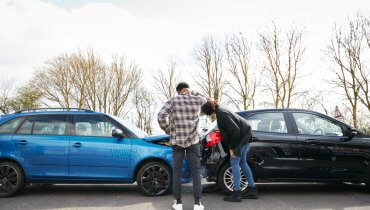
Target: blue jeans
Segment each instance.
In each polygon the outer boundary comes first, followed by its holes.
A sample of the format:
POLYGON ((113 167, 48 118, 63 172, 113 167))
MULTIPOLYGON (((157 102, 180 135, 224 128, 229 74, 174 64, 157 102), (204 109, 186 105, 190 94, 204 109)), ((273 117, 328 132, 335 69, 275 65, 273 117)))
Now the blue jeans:
POLYGON ((244 145, 241 150, 241 157, 236 156, 235 158, 231 157, 230 158, 230 162, 232 170, 234 185, 233 190, 236 191, 240 190, 241 175, 240 170, 240 166, 242 170, 247 178, 248 184, 251 187, 255 187, 255 183, 254 182, 252 173, 250 168, 247 163, 248 144, 246 145, 244 145))

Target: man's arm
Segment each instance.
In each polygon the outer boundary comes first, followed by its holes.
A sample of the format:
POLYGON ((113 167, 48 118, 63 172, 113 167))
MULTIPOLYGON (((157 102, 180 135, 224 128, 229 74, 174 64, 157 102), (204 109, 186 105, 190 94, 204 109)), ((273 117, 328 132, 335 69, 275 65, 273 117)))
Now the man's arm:
POLYGON ((196 96, 198 96, 196 97, 200 100, 198 100, 200 104, 200 105, 204 105, 207 101, 208 97, 200 93, 195 91, 191 91, 191 93, 190 91, 191 95, 196 96))
POLYGON ((167 119, 171 111, 172 107, 172 100, 170 100, 166 102, 159 112, 157 118, 160 128, 165 131, 166 134, 170 134, 170 132, 169 123, 167 119))

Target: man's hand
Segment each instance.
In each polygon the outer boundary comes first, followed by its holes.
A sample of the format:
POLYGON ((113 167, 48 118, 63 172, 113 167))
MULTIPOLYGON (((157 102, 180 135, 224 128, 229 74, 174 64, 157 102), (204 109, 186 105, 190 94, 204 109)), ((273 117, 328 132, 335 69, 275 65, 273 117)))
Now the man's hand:
POLYGON ((236 155, 234 154, 234 150, 231 150, 230 148, 230 156, 234 158, 236 158, 236 155))
POLYGON ((170 135, 170 128, 168 126, 165 130, 165 133, 168 135, 170 135))

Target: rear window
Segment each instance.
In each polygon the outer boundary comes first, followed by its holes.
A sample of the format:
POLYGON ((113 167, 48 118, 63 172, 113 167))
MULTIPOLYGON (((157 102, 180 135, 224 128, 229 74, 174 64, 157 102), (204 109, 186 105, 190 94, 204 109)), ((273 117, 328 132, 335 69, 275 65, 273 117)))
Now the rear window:
POLYGON ((287 133, 287 128, 285 120, 283 113, 276 113, 273 112, 269 113, 262 113, 253 115, 247 118, 248 123, 250 124, 253 131, 269 132, 280 133, 287 133))
POLYGON ((66 133, 67 121, 67 117, 64 115, 57 115, 53 116, 40 116, 36 117, 34 121, 34 125, 32 134, 37 135, 65 135, 66 133))
POLYGON ((16 130, 16 134, 21 135, 51 135, 55 136, 62 135, 66 135, 67 123, 67 116, 65 115, 41 115, 39 116, 31 116, 26 118, 19 127, 17 131, 16 130))
POLYGON ((25 119, 19 129, 17 130, 17 134, 31 134, 32 132, 33 121, 33 117, 28 117, 30 118, 25 119))
POLYGON ((12 119, 6 122, 0 126, 0 134, 12 134, 16 131, 15 130, 20 124, 24 118, 20 117, 17 118, 13 119, 12 119))

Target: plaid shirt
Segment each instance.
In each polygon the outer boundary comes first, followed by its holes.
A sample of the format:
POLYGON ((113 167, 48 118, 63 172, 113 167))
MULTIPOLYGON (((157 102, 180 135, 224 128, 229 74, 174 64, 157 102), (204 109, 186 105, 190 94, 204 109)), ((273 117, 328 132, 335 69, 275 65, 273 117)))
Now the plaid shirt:
POLYGON ((170 141, 171 145, 177 145, 183 147, 188 147, 199 142, 198 131, 199 117, 201 106, 207 102, 207 97, 195 92, 186 93, 174 96, 168 101, 164 105, 158 114, 158 121, 161 128, 163 130, 170 135, 170 141))

